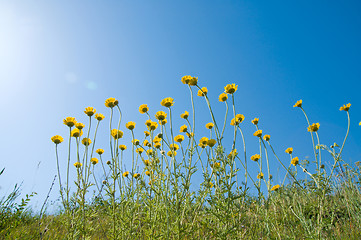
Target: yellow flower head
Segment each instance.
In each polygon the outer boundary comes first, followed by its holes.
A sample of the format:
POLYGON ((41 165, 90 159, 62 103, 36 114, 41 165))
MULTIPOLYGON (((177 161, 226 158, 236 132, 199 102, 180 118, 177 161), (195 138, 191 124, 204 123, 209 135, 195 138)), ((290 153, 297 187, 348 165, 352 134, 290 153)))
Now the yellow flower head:
POLYGON ((92 142, 90 138, 83 138, 82 140, 82 144, 86 146, 89 146, 92 142))
POLYGON ((131 121, 126 124, 126 128, 130 129, 128 130, 133 130, 135 127, 136 123, 131 121))
POLYGON ((259 137, 263 136, 262 135, 262 130, 258 130, 252 135, 259 137))
POLYGON ((119 148, 123 151, 127 149, 126 145, 119 145, 119 148))
POLYGON ((82 165, 83 164, 79 162, 75 162, 73 165, 77 168, 80 168, 82 165))
POLYGON ((76 138, 82 136, 83 132, 83 130, 78 130, 80 129, 76 128, 72 130, 71 133, 71 137, 75 137, 76 138))
MULTIPOLYGON (((152 120, 148 119, 147 121, 146 119, 145 125, 148 127, 150 127, 152 123, 152 120)), ((149 133, 149 135, 150 135, 150 134, 149 133)))
POLYGON ((123 177, 128 177, 129 173, 128 171, 127 171, 123 173, 123 177))
POLYGON ((161 141, 162 139, 157 136, 155 138, 154 136, 153 142, 156 143, 161 141))
POLYGON ((266 141, 269 141, 270 139, 270 135, 264 135, 263 139, 266 141))
POLYGON ((292 154, 293 150, 293 148, 291 147, 288 148, 284 151, 289 154, 292 154))
POLYGON ((143 148, 137 148, 136 151, 137 153, 142 154, 144 150, 143 148))
POLYGON ((301 109, 302 105, 302 100, 298 100, 294 105, 293 107, 300 107, 301 109))
POLYGON ((133 138, 132 143, 137 146, 138 144, 139 146, 139 142, 140 143, 138 139, 134 139, 133 138))
POLYGON ((105 105, 107 107, 112 108, 116 106, 117 104, 118 106, 118 100, 117 100, 114 98, 108 98, 107 100, 106 98, 105 105))
POLYGON ((361 120, 359 123, 359 126, 361 126, 361 120))
POLYGON ((139 173, 135 173, 133 176, 135 178, 137 178, 141 175, 139 173))
POLYGON ((149 175, 150 177, 151 173, 150 171, 146 171, 145 173, 148 177, 149 175))
POLYGON ((281 185, 276 184, 278 185, 273 186, 271 189, 271 191, 275 191, 279 190, 280 186, 281 185))
POLYGON ((143 114, 149 111, 149 109, 147 105, 148 104, 142 104, 141 106, 140 104, 139 111, 142 115, 143 114))
POLYGON ((95 114, 95 118, 99 121, 101 121, 106 117, 102 114, 98 113, 99 114, 95 114))
POLYGON ((177 142, 181 143, 184 139, 184 136, 182 135, 176 135, 178 136, 174 137, 174 141, 177 142))
POLYGON ((210 122, 211 123, 208 123, 205 125, 207 129, 212 129, 214 126, 214 124, 210 122))
POLYGON ((146 138, 143 142, 143 146, 147 147, 151 147, 151 145, 147 139, 146 138))
POLYGON ((187 137, 189 138, 194 137, 194 133, 192 132, 188 133, 187 131, 186 133, 187 137))
POLYGON ((63 142, 63 138, 59 135, 54 135, 56 136, 51 137, 51 139, 55 144, 59 144, 59 143, 63 142))
POLYGON ((188 126, 184 125, 180 127, 180 132, 187 132, 187 127, 188 126))
POLYGON ((173 151, 168 151, 167 154, 169 157, 175 157, 177 154, 177 152, 173 151))
POLYGON ((149 156, 153 155, 153 150, 151 149, 149 149, 146 151, 149 156))
POLYGON ((84 113, 91 117, 92 116, 95 114, 96 111, 97 110, 92 107, 88 107, 86 108, 85 109, 84 113))
POLYGON ((230 124, 233 126, 240 124, 244 119, 245 118, 244 115, 240 114, 237 114, 235 118, 232 119, 230 124))
POLYGON ((202 87, 200 91, 199 89, 197 95, 203 97, 201 96, 206 96, 208 92, 208 89, 206 87, 202 87))
POLYGON ((225 93, 221 93, 219 96, 219 102, 225 102, 228 98, 227 94, 225 93))
POLYGON ((256 125, 258 124, 259 120, 259 118, 254 118, 252 121, 253 124, 256 125))
POLYGON ((150 162, 149 160, 144 160, 144 164, 147 166, 149 166, 150 162))
POLYGON ((101 155, 105 152, 104 151, 103 149, 97 149, 96 152, 97 153, 100 155, 101 155))
POLYGON ((91 163, 94 165, 98 163, 98 159, 96 158, 91 158, 91 163))
POLYGON ((222 165, 221 164, 220 162, 216 162, 213 164, 213 168, 218 168, 222 165))
POLYGON ((262 172, 257 175, 257 179, 263 179, 264 175, 262 172))
POLYGON ((147 128, 149 128, 149 130, 153 131, 157 129, 158 125, 156 122, 151 122, 151 125, 147 128))
POLYGON ((186 119, 189 117, 189 113, 190 112, 186 111, 184 113, 180 115, 181 118, 186 119))
POLYGON ((82 123, 79 122, 75 124, 75 127, 80 130, 84 128, 86 126, 82 123))
POLYGON ((169 149, 175 151, 179 149, 179 146, 176 144, 170 144, 169 149))
POLYGON ((342 111, 349 111, 349 109, 351 105, 349 102, 348 104, 342 106, 342 108, 341 106, 339 110, 342 111))
POLYGON ((167 116, 167 114, 163 111, 159 111, 155 114, 155 118, 161 121, 165 119, 167 116))
POLYGON ((192 77, 189 82, 188 84, 191 86, 193 86, 197 85, 198 81, 198 77, 192 77))
POLYGON ((69 127, 73 127, 76 123, 76 121, 74 117, 67 117, 67 118, 63 120, 63 123, 69 127))
POLYGON ((183 84, 189 84, 189 83, 192 78, 190 75, 186 75, 188 76, 183 76, 181 80, 183 84))
POLYGON ((299 159, 300 158, 296 157, 291 160, 291 164, 295 166, 299 163, 299 159))
POLYGON ((207 141, 207 145, 212 148, 216 143, 216 140, 214 139, 210 139, 207 141))
POLYGON ((203 145, 207 145, 208 141, 208 138, 206 137, 202 137, 199 141, 199 143, 203 145))
POLYGON ((112 135, 114 139, 118 139, 123 137, 123 132, 121 130, 113 129, 111 131, 111 135, 112 135))
POLYGON ((167 123, 167 119, 163 119, 165 120, 159 121, 160 126, 161 125, 165 125, 167 123))
POLYGON ((258 154, 254 154, 256 155, 251 156, 251 160, 253 161, 257 161, 262 157, 258 154))
POLYGON ((229 153, 228 158, 233 158, 238 155, 237 150, 235 149, 233 150, 229 153))
POLYGON ((169 107, 168 108, 172 106, 173 106, 174 102, 174 99, 169 97, 167 98, 166 98, 161 101, 161 105, 165 107, 169 107))
POLYGON ((206 148, 207 144, 204 144, 200 142, 198 145, 202 148, 206 148))
POLYGON ((150 134, 148 131, 144 131, 144 133, 146 137, 151 135, 150 134))
POLYGON ((314 123, 308 127, 308 131, 311 132, 317 132, 320 126, 320 124, 318 123, 314 123))
POLYGON ((233 84, 229 84, 224 87, 225 91, 225 93, 232 94, 237 91, 238 85, 233 84))
POLYGON ((157 142, 154 144, 154 148, 160 149, 159 148, 161 147, 161 143, 157 142))

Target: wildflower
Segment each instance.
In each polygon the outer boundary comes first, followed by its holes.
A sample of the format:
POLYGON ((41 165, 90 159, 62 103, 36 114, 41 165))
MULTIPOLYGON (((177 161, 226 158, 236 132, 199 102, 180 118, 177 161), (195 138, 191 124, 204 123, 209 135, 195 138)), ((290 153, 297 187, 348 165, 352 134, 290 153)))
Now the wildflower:
POLYGON ((117 104, 118 106, 118 100, 117 100, 114 98, 108 98, 107 100, 106 98, 105 105, 107 107, 112 108, 116 106, 117 104))
POLYGON ((151 147, 151 143, 149 143, 149 141, 145 139, 143 142, 143 146, 150 147, 151 147))
POLYGON ((262 172, 257 175, 257 179, 263 179, 264 175, 262 172))
POLYGON ((119 145, 119 148, 123 151, 127 149, 126 145, 119 145))
POLYGON ((155 138, 154 136, 153 142, 156 143, 161 141, 162 139, 157 136, 155 138))
POLYGON ((167 116, 167 114, 163 111, 159 111, 155 114, 155 118, 161 121, 165 119, 167 116))
POLYGON ((361 120, 359 123, 359 126, 361 126, 361 120))
POLYGON ((100 155, 101 155, 105 152, 104 151, 103 149, 97 149, 96 152, 97 153, 100 155))
POLYGON ((63 138, 59 135, 54 135, 56 136, 51 137, 51 139, 55 144, 59 144, 59 143, 63 142, 63 138))
POLYGON ((156 122, 151 122, 151 126, 150 124, 149 128, 152 132, 153 131, 157 129, 158 125, 156 122))
POLYGON ((139 145, 139 140, 137 139, 133 139, 132 142, 134 145, 139 145))
POLYGON ((161 147, 161 144, 158 142, 154 144, 154 147, 158 149, 161 147))
POLYGON ((257 125, 259 121, 259 118, 254 118, 251 122, 255 125, 257 125))
POLYGON ((180 132, 187 132, 187 127, 188 126, 184 125, 180 127, 180 132))
POLYGON ((291 147, 288 148, 284 151, 289 154, 292 154, 293 150, 293 148, 291 147))
POLYGON ((229 84, 224 87, 225 91, 225 93, 232 94, 237 91, 238 85, 233 84, 229 84))
POLYGON ((141 106, 140 104, 139 111, 142 115, 143 114, 149 111, 149 109, 147 105, 148 104, 142 104, 141 106))
POLYGON ((189 133, 187 132, 186 134, 188 138, 194 137, 194 133, 193 132, 189 133))
POLYGON ((75 162, 73 165, 77 168, 80 168, 82 165, 83 164, 79 162, 75 162))
POLYGON ((208 89, 206 87, 202 87, 200 91, 199 89, 197 95, 200 96, 206 96, 208 92, 208 89))
POLYGON ((198 145, 202 148, 204 148, 208 145, 206 144, 204 144, 200 142, 198 145))
POLYGON ((348 104, 342 106, 342 108, 341 106, 339 110, 342 111, 348 111, 351 105, 349 102, 348 104))
POLYGON ((142 154, 142 152, 145 150, 142 148, 137 148, 136 151, 137 153, 142 154))
POLYGON ((190 75, 186 75, 188 76, 183 76, 181 80, 183 84, 189 84, 189 83, 192 78, 190 75))
POLYGON ((263 136, 262 135, 262 130, 258 130, 252 135, 259 137, 263 136))
POLYGON ((86 126, 82 123, 79 122, 75 124, 75 127, 80 130, 84 128, 86 126))
POLYGON ((123 173, 123 177, 127 177, 129 174, 129 172, 127 171, 123 173))
POLYGON ((118 139, 123 137, 123 132, 121 130, 113 129, 111 131, 111 135, 112 135, 114 139, 118 139))
POLYGON ((193 77, 189 80, 188 84, 191 86, 193 86, 197 85, 198 79, 198 77, 193 77))
POLYGON ((148 131, 144 131, 144 133, 146 137, 151 135, 150 134, 148 131))
POLYGON ((126 128, 130 129, 128 130, 133 130, 135 127, 136 123, 131 121, 126 124, 126 128))
POLYGON ((219 96, 219 101, 221 102, 225 102, 228 98, 228 97, 226 93, 221 93, 219 96))
POLYGON ((169 148, 171 148, 169 149, 175 151, 179 149, 179 146, 176 144, 170 144, 169 148))
POLYGON ((91 143, 92 142, 91 139, 87 138, 83 138, 82 140, 82 144, 86 146, 89 146, 91 143))
POLYGON ((108 165, 112 164, 111 163, 111 161, 109 160, 105 163, 108 165))
POLYGON ((216 140, 214 139, 210 139, 207 141, 207 145, 212 148, 216 143, 216 140))
POLYGON ((205 125, 207 129, 212 129, 214 126, 214 124, 210 122, 211 123, 208 123, 205 125))
POLYGON ((148 155, 153 155, 153 150, 151 149, 149 149, 146 151, 148 155))
POLYGON ((165 107, 169 107, 168 108, 172 106, 173 106, 174 102, 173 98, 167 97, 169 98, 166 98, 161 101, 161 105, 165 107))
POLYGON ((182 135, 176 135, 178 136, 174 137, 174 141, 177 142, 181 143, 184 139, 184 136, 182 135))
POLYGON ((302 105, 302 100, 298 100, 294 105, 293 107, 300 107, 301 109, 302 105))
POLYGON ((139 173, 135 173, 133 176, 135 178, 137 178, 141 175, 139 173))
POLYGON ((147 166, 149 166, 150 162, 149 160, 144 160, 144 164, 147 166))
POLYGON ((67 118, 63 120, 63 123, 69 127, 73 127, 76 123, 76 121, 74 117, 67 117, 67 118))
POLYGON ((263 139, 266 141, 269 141, 270 139, 270 135, 264 135, 263 139))
POLYGON ((232 119, 230 124, 233 126, 237 125, 243 121, 245 117, 243 117, 245 116, 241 114, 237 114, 235 118, 232 119))
POLYGON ((238 155, 237 150, 235 149, 233 150, 229 153, 228 158, 233 158, 238 155))
POLYGON ((216 162, 213 164, 213 168, 219 168, 221 164, 220 162, 216 162))
POLYGON ((251 160, 256 161, 257 161, 262 157, 258 154, 254 154, 256 155, 251 156, 251 160))
POLYGON ((214 186, 212 182, 209 182, 209 187, 212 188, 214 187, 212 186, 214 186))
POLYGON ((145 173, 148 177, 149 175, 150 177, 151 173, 150 171, 146 171, 145 173))
POLYGON ((300 158, 296 157, 291 160, 291 164, 295 166, 299 163, 299 159, 300 158))
POLYGON ((169 157, 175 157, 177 154, 177 152, 175 151, 168 151, 167 154, 169 157))
POLYGON ((208 139, 207 137, 202 137, 199 141, 199 143, 203 145, 207 145, 208 139))
POLYGON ((167 119, 165 119, 160 121, 159 122, 160 125, 165 125, 167 123, 167 119))
POLYGON ((308 127, 308 131, 311 132, 317 132, 319 128, 320 124, 318 123, 314 123, 308 127))
POLYGON ((163 135, 162 133, 159 133, 156 137, 160 139, 162 139, 163 135))
POLYGON ((96 111, 97 110, 92 107, 88 107, 86 108, 85 109, 84 113, 88 115, 90 117, 94 115, 96 111))
POLYGON ((76 128, 72 130, 71 133, 71 137, 75 137, 76 138, 82 136, 83 132, 84 131, 77 129, 79 128, 76 128))
POLYGON ((275 191, 279 190, 280 186, 281 185, 276 184, 278 185, 273 186, 271 189, 271 191, 275 191))
POLYGON ((98 113, 99 114, 95 114, 95 118, 99 121, 101 121, 106 117, 102 114, 98 113))
POLYGON ((96 158, 91 158, 91 163, 94 165, 98 163, 98 159, 96 158))
POLYGON ((190 112, 186 111, 184 113, 180 115, 181 118, 186 119, 189 117, 189 113, 190 112))
POLYGON ((153 121, 149 119, 147 121, 146 119, 145 125, 148 127, 150 127, 153 121))

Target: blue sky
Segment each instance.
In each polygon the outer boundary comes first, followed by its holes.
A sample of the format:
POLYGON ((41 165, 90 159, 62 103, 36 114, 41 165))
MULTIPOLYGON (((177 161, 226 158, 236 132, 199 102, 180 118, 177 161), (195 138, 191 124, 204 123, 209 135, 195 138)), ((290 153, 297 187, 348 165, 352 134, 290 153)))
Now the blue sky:
MULTIPOLYGON (((23 193, 38 192, 33 204, 39 206, 44 199, 56 172, 54 145, 50 140, 51 136, 58 134, 66 136, 68 128, 61 122, 66 116, 73 116, 85 123, 84 107, 92 106, 109 118, 109 113, 103 102, 109 97, 117 98, 124 114, 122 125, 125 134, 124 126, 127 121, 137 121, 136 135, 141 136, 146 118, 138 112, 138 106, 147 102, 153 115, 157 110, 164 110, 159 103, 165 97, 175 98, 174 112, 176 117, 185 110, 191 111, 188 90, 180 81, 183 75, 199 76, 199 85, 208 87, 210 100, 221 124, 224 114, 224 105, 218 102, 218 97, 227 83, 237 83, 236 106, 237 112, 246 116, 243 126, 246 136, 248 156, 257 153, 257 140, 252 135, 255 129, 249 121, 255 117, 260 117, 260 127, 272 137, 273 144, 284 162, 288 164, 289 158, 283 151, 288 147, 294 147, 294 155, 303 159, 313 154, 306 122, 300 110, 292 107, 297 100, 302 99, 311 122, 319 122, 321 126, 319 132, 322 144, 330 145, 334 142, 341 143, 347 127, 346 113, 337 110, 344 104, 351 102, 351 126, 350 135, 344 151, 344 159, 350 163, 360 160, 361 154, 360 128, 357 123, 361 120, 360 80, 361 76, 361 18, 359 1, 148 1, 82 1, 0 1, 0 107, 3 115, 0 119, 2 136, 0 142, 2 153, 0 165, 6 169, 1 178, 1 195, 9 192, 14 184, 23 182, 23 193)), ((196 101, 198 128, 211 120, 204 101, 198 97, 196 101)), ((66 144, 59 145, 61 157, 66 161, 66 144)), ((272 164, 272 173, 277 176, 278 164, 272 164)), ((51 199, 58 198, 57 188, 52 192, 51 199)), ((108 127, 105 121, 100 130, 107 131, 108 127)), ((181 119, 177 119, 175 124, 182 125, 181 119)), ((226 135, 231 137, 231 128, 226 135)))

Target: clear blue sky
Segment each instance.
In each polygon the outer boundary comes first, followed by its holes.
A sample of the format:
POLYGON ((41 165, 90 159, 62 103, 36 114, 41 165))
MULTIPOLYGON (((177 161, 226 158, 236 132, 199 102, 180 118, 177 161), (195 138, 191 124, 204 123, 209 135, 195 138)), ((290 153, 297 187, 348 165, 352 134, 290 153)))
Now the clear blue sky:
MULTIPOLYGON (((108 110, 104 105, 104 100, 110 97, 118 98, 124 115, 122 129, 129 135, 124 126, 130 120, 137 122, 136 133, 141 138, 146 117, 138 113, 139 104, 147 103, 151 109, 152 116, 157 110, 164 110, 159 103, 163 97, 173 97, 175 101, 174 110, 177 117, 185 110, 191 111, 187 88, 179 82, 183 75, 199 76, 199 86, 206 86, 218 119, 222 122, 225 106, 218 102, 218 97, 227 83, 236 83, 238 87, 236 98, 237 112, 245 115, 246 119, 242 126, 245 132, 249 156, 257 153, 257 140, 252 135, 255 129, 249 120, 260 116, 260 127, 267 133, 271 134, 273 144, 284 162, 288 164, 289 158, 283 151, 288 147, 294 147, 294 155, 303 159, 307 156, 312 156, 311 142, 306 123, 301 111, 292 107, 297 100, 302 99, 311 122, 319 122, 321 126, 319 132, 322 143, 329 145, 335 142, 341 144, 346 128, 346 114, 337 110, 344 104, 351 102, 351 131, 344 153, 344 159, 350 163, 361 160, 361 128, 357 125, 361 118, 360 82, 361 78, 361 6, 359 1, 132 1, 8 1, 0 0, 0 107, 2 115, 0 119, 1 133, 0 143, 2 155, 0 166, 7 168, 1 178, 0 196, 10 191, 14 184, 23 182, 23 193, 39 192, 32 204, 39 206, 44 199, 56 172, 54 144, 50 141, 50 137, 57 134, 66 136, 68 129, 61 121, 68 116, 73 116, 85 123, 84 107, 92 106, 109 118, 108 110)), ((210 121, 205 103, 197 98, 198 121, 201 126, 210 121)), ((60 156, 66 163, 66 143, 60 146, 60 156)), ((276 177, 279 164, 272 164, 272 172, 276 177)), ((51 199, 57 199, 57 186, 52 193, 51 199)), ((100 131, 107 131, 108 127, 105 121, 100 131)), ((98 146, 108 150, 107 145, 101 146, 101 139, 98 146)), ((237 148, 241 150, 241 142, 237 142, 237 148)), ((178 127, 183 122, 177 120, 178 127)))

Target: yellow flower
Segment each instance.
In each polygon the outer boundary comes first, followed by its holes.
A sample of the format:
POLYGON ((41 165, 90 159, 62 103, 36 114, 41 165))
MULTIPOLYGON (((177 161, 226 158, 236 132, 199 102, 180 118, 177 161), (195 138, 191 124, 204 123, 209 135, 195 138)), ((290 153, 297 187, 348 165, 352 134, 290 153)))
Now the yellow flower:
POLYGON ((144 164, 147 166, 149 166, 150 162, 149 160, 144 160, 144 164))
POLYGON ((142 104, 141 106, 140 104, 139 111, 142 115, 143 114, 149 111, 149 109, 147 105, 148 104, 142 104))
POLYGON ((154 136, 153 142, 156 143, 161 141, 162 139, 157 136, 155 138, 154 136))
POLYGON ((107 107, 108 107, 112 108, 116 106, 117 104, 118 106, 118 100, 117 100, 114 98, 108 98, 107 100, 106 98, 105 105, 107 107))
POLYGON ((308 127, 308 131, 311 132, 317 132, 319 128, 320 124, 318 123, 314 123, 308 127))
POLYGON ((149 141, 145 139, 143 142, 143 146, 150 147, 151 147, 151 143, 149 143, 149 141))
POLYGON ((137 178, 141 175, 139 173, 135 173, 133 176, 135 178, 137 178))
POLYGON ((293 148, 291 147, 288 148, 284 151, 289 154, 292 154, 293 150, 293 148))
POLYGON ((143 148, 137 148, 136 151, 137 153, 142 154, 144 150, 143 148))
POLYGON ((119 145, 119 148, 123 151, 127 149, 126 145, 119 145))
POLYGON ((82 123, 79 122, 75 124, 75 127, 80 130, 84 128, 86 126, 82 123))
POLYGON ((165 120, 159 121, 159 124, 164 125, 167 123, 167 119, 163 119, 165 120))
POLYGON ((154 145, 154 149, 155 148, 159 149, 161 146, 162 145, 158 142, 157 141, 154 145))
POLYGON ((258 124, 259 120, 259 118, 254 118, 252 121, 253 124, 256 125, 258 124))
POLYGON ((127 177, 129 174, 129 172, 127 171, 123 173, 123 177, 127 177))
POLYGON ((359 126, 361 126, 361 120, 359 123, 359 126))
POLYGON ((291 164, 295 166, 299 163, 299 159, 300 158, 296 157, 291 160, 291 164))
POLYGON ((77 129, 79 128, 76 128, 72 130, 71 133, 71 137, 75 137, 76 138, 82 136, 83 132, 84 131, 77 129))
POLYGON ((187 132, 187 127, 188 126, 184 125, 180 127, 180 132, 187 132))
POLYGON ((184 113, 180 115, 181 118, 186 119, 189 117, 189 113, 190 112, 186 111, 184 113))
POLYGON ((148 177, 149 175, 150 177, 151 173, 150 171, 146 171, 145 173, 148 177))
POLYGON ((139 140, 138 139, 134 139, 133 138, 132 143, 137 146, 138 144, 139 146, 139 140))
POLYGON ((91 158, 91 163, 94 165, 98 163, 98 159, 96 158, 91 158))
POLYGON ((192 77, 189 82, 188 84, 191 86, 193 86, 197 85, 198 79, 198 77, 192 77))
POLYGON ((202 87, 200 91, 199 89, 197 95, 200 96, 206 96, 208 92, 208 89, 206 87, 202 87))
POLYGON ((166 98, 161 101, 161 105, 165 107, 169 107, 168 108, 172 106, 173 106, 174 102, 174 99, 169 97, 167 98, 166 98))
POLYGON ((105 152, 104 151, 103 149, 97 149, 96 152, 97 153, 100 155, 101 155, 105 152))
POLYGON ((92 107, 88 107, 86 108, 85 109, 84 113, 91 117, 92 116, 95 114, 96 111, 97 110, 92 107))
POLYGON ((86 146, 88 146, 92 143, 91 139, 87 138, 83 138, 82 140, 82 144, 86 146))
POLYGON ((231 126, 237 125, 243 121, 245 117, 243 117, 245 116, 241 114, 237 114, 235 118, 232 119, 230 124, 233 125, 231 126))
POLYGON ((161 121, 165 119, 167 116, 167 114, 163 111, 159 111, 155 114, 155 118, 161 121))
POLYGON ((300 107, 301 109, 302 105, 302 100, 298 100, 294 105, 293 107, 300 107))
POLYGON ((237 91, 238 85, 233 84, 229 84, 224 87, 225 91, 225 93, 232 94, 237 91))
POLYGON ((206 137, 202 137, 199 141, 199 143, 203 145, 207 145, 208 141, 208 138, 206 137))
POLYGON ((252 135, 259 137, 263 136, 262 135, 262 130, 258 130, 252 135))
POLYGON ((257 175, 257 179, 263 179, 264 175, 262 172, 257 175))
POLYGON ((178 136, 174 137, 174 141, 177 142, 181 143, 184 139, 184 136, 182 135, 176 135, 178 136))
POLYGON ((221 164, 220 162, 215 162, 213 166, 213 168, 219 168, 221 164))
POLYGON ((121 130, 113 129, 111 131, 111 135, 112 135, 114 139, 118 139, 123 137, 123 132, 121 130))
POLYGON ((258 154, 254 154, 256 155, 251 156, 251 160, 256 161, 257 161, 262 157, 258 154))
POLYGON ((207 129, 212 129, 214 126, 214 124, 210 122, 211 123, 207 123, 206 126, 207 129))
POLYGON ((146 151, 148 155, 153 155, 153 150, 151 149, 149 149, 146 151))
POLYGON ((221 102, 225 102, 228 98, 228 97, 226 93, 221 93, 219 96, 219 101, 221 102))
POLYGON ((69 127, 73 127, 76 123, 76 121, 74 117, 67 117, 67 118, 63 120, 63 123, 69 127))
POLYGON ((238 155, 237 150, 235 149, 233 150, 229 153, 228 158, 233 158, 238 155))
POLYGON ((175 157, 177 154, 177 152, 173 151, 168 151, 167 155, 170 157, 175 157))
POLYGON ((147 121, 146 119, 145 125, 148 127, 150 127, 152 123, 152 120, 148 119, 147 121))
POLYGON ((95 118, 99 121, 101 121, 106 117, 102 114, 98 113, 99 114, 95 114, 95 118))
POLYGON ((263 139, 266 141, 269 141, 270 139, 270 135, 264 135, 263 139))
POLYGON ((210 139, 207 141, 207 145, 212 148, 216 143, 216 140, 214 139, 210 139))
POLYGON ((146 137, 151 135, 150 134, 148 131, 144 131, 144 133, 146 137))
POLYGON ((186 134, 188 138, 194 137, 194 133, 193 132, 189 133, 187 132, 186 134))
POLYGON ((170 144, 169 148, 171 148, 169 149, 175 151, 179 149, 179 146, 176 144, 170 144))
POLYGON ((74 165, 76 168, 80 168, 82 165, 83 164, 79 162, 75 162, 74 165))
POLYGON ((204 148, 208 145, 206 144, 200 143, 198 145, 202 148, 204 148))
POLYGON ((131 121, 126 124, 126 128, 130 129, 128 130, 133 130, 135 127, 136 123, 131 121))
POLYGON ((192 78, 190 75, 186 75, 188 76, 183 76, 181 80, 183 84, 189 84, 189 83, 192 78))
POLYGON ((341 106, 339 110, 342 111, 348 111, 351 105, 349 102, 348 104, 342 106, 342 108, 341 106))
POLYGON ((271 188, 271 191, 276 191, 280 188, 280 184, 279 186, 278 184, 274 186, 271 188))
POLYGON ((150 124, 149 128, 152 132, 153 131, 157 129, 158 125, 156 122, 151 122, 151 126, 150 124))
POLYGON ((51 137, 51 139, 55 144, 59 144, 59 143, 63 142, 63 138, 59 135, 54 135, 56 136, 51 137))

